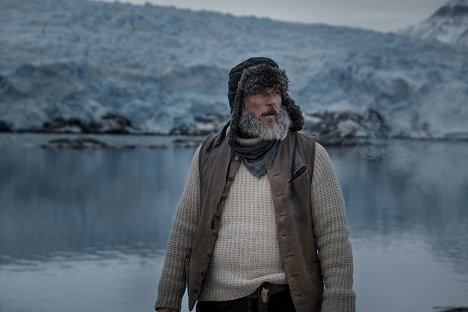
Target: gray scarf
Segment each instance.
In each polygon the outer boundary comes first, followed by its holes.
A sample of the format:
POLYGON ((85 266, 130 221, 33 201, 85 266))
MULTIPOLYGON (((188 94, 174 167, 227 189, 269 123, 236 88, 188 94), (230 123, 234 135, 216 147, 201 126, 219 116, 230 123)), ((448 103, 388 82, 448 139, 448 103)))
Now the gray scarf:
POLYGON ((241 157, 244 164, 250 173, 259 178, 266 174, 268 168, 276 155, 278 148, 280 140, 264 140, 257 144, 253 146, 241 146, 236 139, 233 145, 232 143, 231 146, 236 153, 241 157))

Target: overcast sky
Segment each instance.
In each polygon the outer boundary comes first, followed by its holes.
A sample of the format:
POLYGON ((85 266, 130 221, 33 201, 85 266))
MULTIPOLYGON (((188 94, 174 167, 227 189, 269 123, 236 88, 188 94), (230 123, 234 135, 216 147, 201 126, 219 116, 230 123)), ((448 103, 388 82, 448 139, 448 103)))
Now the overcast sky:
POLYGON ((141 4, 147 2, 155 4, 176 6, 182 8, 190 8, 196 10, 206 10, 223 12, 238 15, 252 15, 282 20, 312 23, 323 23, 335 25, 342 25, 368 28, 383 31, 397 30, 406 26, 414 24, 424 19, 432 14, 441 6, 448 2, 448 0, 291 0, 287 1, 273 0, 148 0, 126 0, 128 2, 141 4))

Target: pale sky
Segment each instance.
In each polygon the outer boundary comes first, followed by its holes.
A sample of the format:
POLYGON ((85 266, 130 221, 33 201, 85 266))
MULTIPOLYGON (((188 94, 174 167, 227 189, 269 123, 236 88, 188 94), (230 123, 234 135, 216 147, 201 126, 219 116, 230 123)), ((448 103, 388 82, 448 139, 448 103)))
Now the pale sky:
MULTIPOLYGON (((384 31, 396 30, 416 23, 428 17, 441 6, 448 2, 448 0, 292 0, 286 1, 270 0, 145 0, 119 0, 123 2, 128 2, 138 4, 149 3, 182 8, 189 8, 195 10, 204 10, 215 11, 237 15, 253 15, 261 17, 269 17, 273 19, 310 23, 320 23, 358 27, 384 31)), ((115 0, 101 0, 111 2, 115 0)))

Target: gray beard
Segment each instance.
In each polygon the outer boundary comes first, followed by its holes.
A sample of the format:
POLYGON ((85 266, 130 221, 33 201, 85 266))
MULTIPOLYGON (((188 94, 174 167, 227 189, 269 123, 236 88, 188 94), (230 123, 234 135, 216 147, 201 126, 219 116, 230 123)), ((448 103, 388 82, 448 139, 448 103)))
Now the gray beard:
POLYGON ((269 124, 262 123, 260 119, 253 115, 249 113, 243 108, 238 126, 241 133, 250 137, 256 137, 260 138, 264 140, 281 140, 286 137, 289 128, 291 124, 290 118, 287 112, 283 106, 282 106, 276 117, 276 122, 269 124))

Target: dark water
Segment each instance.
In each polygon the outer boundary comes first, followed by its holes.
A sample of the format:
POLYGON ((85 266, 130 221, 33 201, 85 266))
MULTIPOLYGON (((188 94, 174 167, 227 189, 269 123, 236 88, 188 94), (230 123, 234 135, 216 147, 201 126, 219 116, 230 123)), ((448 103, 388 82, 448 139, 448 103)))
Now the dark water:
MULTIPOLYGON (((46 136, 20 137, 5 134, 0 136, 0 311, 114 311, 152 311, 168 233, 172 217, 185 181, 194 149, 175 148, 153 149, 143 147, 131 149, 63 150, 37 148, 37 142, 45 140, 46 136)), ((405 311, 410 312, 437 311, 445 307, 468 306, 468 172, 466 162, 468 143, 397 141, 378 148, 328 149, 344 191, 355 259, 355 288, 358 298, 358 311, 367 312, 405 311)), ((137 142, 148 138, 122 138, 137 142)))

